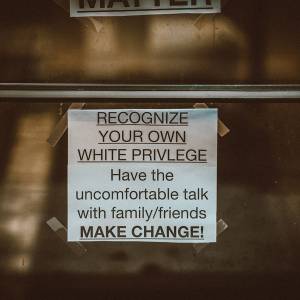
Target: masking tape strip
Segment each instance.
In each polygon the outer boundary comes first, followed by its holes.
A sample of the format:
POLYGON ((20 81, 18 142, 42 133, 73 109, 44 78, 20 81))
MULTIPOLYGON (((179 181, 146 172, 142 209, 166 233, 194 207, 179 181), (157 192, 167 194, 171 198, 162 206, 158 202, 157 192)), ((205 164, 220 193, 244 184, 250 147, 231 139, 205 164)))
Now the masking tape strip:
MULTIPOLYGON (((219 118, 218 123, 218 132, 221 137, 223 137, 227 135, 230 131, 230 130, 219 118)), ((209 108, 207 104, 203 103, 196 103, 194 106, 194 108, 209 108)))
POLYGON ((61 240, 63 240, 72 251, 72 252, 78 256, 83 256, 87 251, 87 250, 81 243, 77 242, 67 242, 67 231, 66 227, 56 218, 54 217, 52 218, 46 222, 51 229, 56 233, 61 240))
MULTIPOLYGON (((52 147, 55 147, 58 143, 66 131, 68 125, 67 112, 66 112, 57 124, 54 129, 47 141, 52 147)), ((72 103, 69 108, 70 109, 82 109, 85 105, 85 103, 72 103)))
MULTIPOLYGON (((92 25, 94 30, 98 33, 100 32, 103 26, 103 25, 102 21, 98 18, 90 17, 86 18, 75 18, 78 19, 84 26, 88 27, 91 23, 92 25)), ((56 4, 62 8, 67 12, 69 12, 69 0, 53 0, 56 4)))
POLYGON ((66 11, 68 12, 69 10, 69 0, 53 0, 55 3, 66 11))
MULTIPOLYGON (((202 14, 198 16, 193 24, 196 28, 200 31, 206 26, 209 20, 213 20, 216 14, 209 14, 211 15, 206 14, 202 14)), ((222 7, 222 11, 224 11, 225 7, 226 7, 230 0, 223 0, 221 1, 222 7)))
POLYGON ((200 31, 208 24, 211 19, 212 21, 212 17, 214 16, 208 15, 201 15, 198 17, 197 18, 193 24, 196 28, 200 31))
POLYGON ((87 19, 89 19, 89 20, 93 25, 96 32, 99 33, 103 27, 103 25, 102 20, 101 22, 99 18, 91 17, 87 19))
MULTIPOLYGON (((224 220, 220 219, 217 224, 217 236, 221 235, 228 227, 224 220)), ((197 254, 198 254, 209 245, 211 245, 208 243, 206 244, 193 244, 193 247, 196 253, 197 254)))

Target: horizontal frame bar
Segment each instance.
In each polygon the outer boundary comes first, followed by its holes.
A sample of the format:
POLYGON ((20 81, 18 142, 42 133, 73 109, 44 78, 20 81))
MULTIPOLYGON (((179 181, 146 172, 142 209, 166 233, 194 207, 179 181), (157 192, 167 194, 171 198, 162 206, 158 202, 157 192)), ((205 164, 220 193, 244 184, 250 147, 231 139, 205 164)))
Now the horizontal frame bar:
POLYGON ((42 84, 20 83, 2 83, 0 86, 0 99, 28 99, 30 98, 35 99, 39 98, 44 99, 133 99, 140 99, 144 98, 151 99, 244 99, 300 99, 300 85, 126 85, 114 84, 110 85, 94 84, 42 84))

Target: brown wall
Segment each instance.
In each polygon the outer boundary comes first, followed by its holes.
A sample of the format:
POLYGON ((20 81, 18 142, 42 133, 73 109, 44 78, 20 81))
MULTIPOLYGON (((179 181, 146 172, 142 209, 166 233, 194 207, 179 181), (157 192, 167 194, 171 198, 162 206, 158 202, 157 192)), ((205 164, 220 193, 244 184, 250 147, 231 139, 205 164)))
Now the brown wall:
MULTIPOLYGON (((299 83, 300 54, 299 50, 300 6, 299 1, 291 0, 235 0, 223 1, 223 10, 222 14, 207 16, 190 15, 97 18, 99 33, 91 23, 70 18, 67 12, 50 0, 20 0, 18 1, 2 1, 0 15, 0 58, 1 62, 0 82, 54 82, 139 83, 299 83)), ((60 4, 68 1, 61 0, 60 4)))

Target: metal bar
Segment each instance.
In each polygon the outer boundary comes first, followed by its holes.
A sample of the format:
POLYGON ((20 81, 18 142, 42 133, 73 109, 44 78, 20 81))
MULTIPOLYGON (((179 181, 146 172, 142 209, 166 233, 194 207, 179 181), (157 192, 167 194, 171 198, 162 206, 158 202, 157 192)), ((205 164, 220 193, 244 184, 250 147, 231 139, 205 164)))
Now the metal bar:
POLYGON ((194 99, 300 99, 300 85, 121 85, 117 84, 111 85, 85 84, 31 84, 15 83, 13 84, 0 84, 0 98, 5 99, 9 99, 30 98, 35 99, 39 98, 44 99, 112 99, 140 99, 144 98, 153 99, 183 99, 187 98, 194 99))

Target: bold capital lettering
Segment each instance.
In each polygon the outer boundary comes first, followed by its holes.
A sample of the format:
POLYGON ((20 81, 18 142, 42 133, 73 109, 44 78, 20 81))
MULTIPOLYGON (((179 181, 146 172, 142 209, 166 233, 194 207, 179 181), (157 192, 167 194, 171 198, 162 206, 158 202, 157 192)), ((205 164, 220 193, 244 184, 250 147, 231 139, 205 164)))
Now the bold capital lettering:
POLYGON ((170 6, 184 6, 188 5, 188 1, 176 0, 170 0, 170 6))
POLYGON ((85 7, 85 3, 87 2, 90 8, 95 8, 96 2, 96 0, 79 0, 79 5, 80 9, 84 9, 85 7))
POLYGON ((93 236, 93 227, 91 226, 87 227, 89 228, 87 229, 83 226, 80 227, 80 232, 81 238, 92 238, 93 236))
POLYGON ((128 0, 110 0, 108 6, 108 8, 112 8, 114 4, 114 3, 118 2, 122 2, 125 8, 126 7, 130 7, 128 0))

